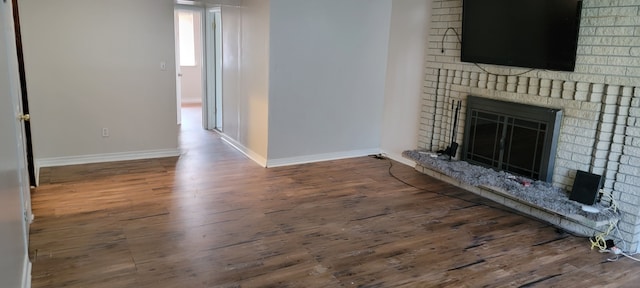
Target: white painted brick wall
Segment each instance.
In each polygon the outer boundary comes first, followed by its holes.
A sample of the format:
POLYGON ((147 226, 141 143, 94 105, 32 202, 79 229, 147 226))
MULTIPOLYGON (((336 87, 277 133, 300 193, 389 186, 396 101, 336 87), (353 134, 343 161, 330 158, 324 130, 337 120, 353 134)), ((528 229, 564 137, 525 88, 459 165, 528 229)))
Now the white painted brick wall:
MULTIPOLYGON (((447 108, 452 99, 466 100, 468 94, 502 100, 563 109, 563 119, 558 147, 553 183, 557 186, 570 190, 577 170, 593 171, 605 176, 605 191, 611 191, 620 204, 623 215, 620 225, 623 236, 633 249, 638 249, 640 240, 640 156, 640 58, 640 0, 584 0, 575 72, 536 70, 517 76, 529 69, 479 64, 491 74, 484 72, 473 64, 460 62, 460 44, 455 33, 447 28, 454 28, 462 37, 461 24, 462 0, 434 0, 431 30, 428 37, 423 102, 419 132, 418 148, 440 150, 450 143, 448 132, 450 113, 447 108), (438 102, 434 103, 436 87, 438 86, 438 102)), ((460 131, 456 136, 458 142, 463 143, 463 136, 460 131)), ((464 132, 464 120, 458 130, 464 132)))

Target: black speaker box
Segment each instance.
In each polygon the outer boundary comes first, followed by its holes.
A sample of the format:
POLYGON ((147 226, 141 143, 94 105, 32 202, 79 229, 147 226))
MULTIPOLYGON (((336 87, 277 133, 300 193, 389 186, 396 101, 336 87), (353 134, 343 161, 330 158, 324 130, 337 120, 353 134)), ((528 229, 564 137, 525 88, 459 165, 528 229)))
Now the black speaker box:
POLYGON ((598 193, 602 186, 602 176, 578 170, 575 179, 574 183, 569 199, 588 205, 593 205, 596 201, 598 193))

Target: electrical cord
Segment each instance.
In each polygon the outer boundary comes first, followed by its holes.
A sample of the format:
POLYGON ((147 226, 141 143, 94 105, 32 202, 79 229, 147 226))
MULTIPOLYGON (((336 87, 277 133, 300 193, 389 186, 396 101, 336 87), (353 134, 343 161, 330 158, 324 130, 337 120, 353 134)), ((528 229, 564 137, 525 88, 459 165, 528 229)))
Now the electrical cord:
MULTIPOLYGON (((558 228, 556 229, 558 230, 578 238, 589 239, 592 244, 592 249, 596 247, 600 248, 599 252, 603 253, 607 252, 616 254, 616 258, 609 258, 606 260, 612 262, 618 260, 619 256, 621 255, 635 261, 640 262, 640 260, 632 256, 639 253, 632 254, 625 252, 627 243, 622 238, 616 221, 611 221, 609 227, 606 232, 601 233, 596 236, 592 237, 581 235, 558 228), (606 246, 606 240, 603 239, 614 230, 618 233, 619 238, 625 247, 623 250, 614 246, 610 250, 606 246), (594 244, 592 238, 596 238, 598 235, 603 236, 594 244)), ((401 179, 392 173, 393 162, 390 158, 386 157, 381 154, 375 155, 368 155, 372 158, 382 160, 387 160, 389 164, 388 171, 389 176, 408 186, 421 191, 446 197, 459 200, 480 206, 483 206, 496 209, 501 211, 520 215, 532 219, 534 219, 530 216, 519 212, 519 211, 510 209, 481 202, 465 199, 461 197, 440 192, 416 186, 401 179)), ((536 220, 547 223, 550 227, 554 225, 540 219, 535 218, 536 220)))
MULTIPOLYGON (((471 63, 473 64, 478 68, 484 72, 491 75, 502 76, 520 76, 533 71, 536 69, 534 68, 522 72, 514 74, 503 74, 493 73, 480 66, 480 65, 476 63, 471 63)), ((454 32, 457 38, 459 44, 463 45, 462 44, 461 38, 459 34, 456 30, 456 29, 452 27, 448 27, 442 37, 441 42, 441 53, 445 53, 444 44, 444 40, 446 37, 448 31, 450 30, 454 32)))
POLYGON ((616 257, 612 258, 607 258, 607 261, 612 262, 618 261, 621 255, 630 259, 637 262, 640 262, 640 259, 631 256, 636 254, 630 254, 626 253, 615 247, 611 247, 613 248, 610 250, 603 250, 599 252, 604 253, 614 253, 616 257))
MULTIPOLYGON (((624 252, 626 249, 626 242, 618 235, 625 247, 623 251, 614 246, 612 249, 618 249, 618 252, 614 252, 606 247, 606 242, 605 237, 615 230, 620 233, 617 223, 617 221, 611 221, 608 230, 593 237, 594 238, 598 237, 595 244, 592 238, 584 235, 581 235, 558 228, 558 230, 578 238, 589 239, 592 244, 592 249, 596 247, 600 248, 599 252, 603 253, 608 252, 617 254, 615 258, 608 258, 607 261, 612 262, 617 261, 620 255, 626 257, 635 261, 640 262, 640 260, 631 255, 636 255, 624 252)), ((391 177, 408 186, 416 189, 425 192, 459 200, 480 206, 483 206, 496 209, 505 212, 517 214, 528 218, 533 219, 531 216, 521 213, 518 211, 502 207, 467 199, 461 197, 440 192, 416 186, 401 179, 392 173, 393 161, 381 154, 376 155, 370 155, 370 157, 381 160, 386 160, 389 162, 388 173, 391 177)), ((540 219, 535 218, 536 220, 544 222, 550 226, 554 225, 540 219)))
MULTIPOLYGON (((392 170, 393 166, 393 162, 390 158, 386 157, 381 154, 371 155, 369 156, 376 159, 386 160, 389 162, 388 173, 391 177, 404 184, 408 186, 416 189, 421 191, 446 197, 459 200, 480 206, 483 206, 499 210, 504 212, 516 214, 530 219, 535 219, 538 221, 545 223, 549 226, 555 226, 548 222, 541 219, 534 218, 531 216, 509 208, 495 205, 491 205, 485 202, 474 201, 457 196, 416 186, 401 179, 393 174, 392 170)), ((574 236, 574 237, 586 239, 589 236, 581 235, 567 231, 563 229, 556 227, 558 231, 574 236)))
MULTIPOLYGON (((510 212, 514 212, 508 210, 501 207, 493 206, 486 203, 481 203, 453 195, 447 194, 437 191, 426 189, 427 188, 418 187, 401 179, 393 174, 392 170, 393 166, 393 161, 387 157, 386 159, 389 162, 388 173, 391 177, 404 184, 408 186, 416 189, 421 191, 429 193, 456 199, 473 204, 478 205, 485 206, 505 211, 510 212)), ((377 158, 380 159, 384 159, 386 158, 377 158)))
POLYGON ((488 74, 490 74, 498 76, 520 76, 530 72, 534 70, 533 68, 523 72, 514 74, 502 74, 494 73, 490 72, 482 67, 478 64, 477 63, 473 63, 474 65, 484 72, 488 74))
MULTIPOLYGON (((618 226, 618 221, 611 221, 607 231, 600 233, 593 237, 589 237, 584 235, 580 235, 558 228, 558 230, 578 238, 589 239, 592 245, 591 248, 599 247, 599 252, 604 253, 608 252, 616 254, 616 258, 609 258, 606 260, 612 262, 618 260, 619 256, 621 255, 635 261, 640 262, 640 260, 632 256, 638 254, 638 253, 631 254, 626 252, 627 244, 621 236, 618 226), (618 235, 618 239, 623 243, 624 247, 622 250, 614 245, 611 249, 607 248, 605 237, 609 235, 612 231, 616 231, 618 235)), ((388 173, 391 177, 408 186, 421 191, 459 200, 480 206, 484 206, 506 212, 520 215, 532 219, 531 216, 521 213, 518 211, 502 207, 467 199, 461 197, 440 192, 416 186, 401 179, 392 173, 393 161, 381 154, 370 155, 370 157, 381 160, 386 160, 389 162, 388 173)), ((536 218, 536 220, 544 222, 551 226, 554 224, 536 218)))
POLYGON ((598 248, 600 252, 608 251, 608 249, 605 237, 609 235, 613 230, 616 226, 614 222, 612 221, 611 221, 606 231, 597 234, 593 237, 589 239, 591 243, 591 249, 598 248))
POLYGON ((619 254, 622 255, 628 258, 637 262, 640 262, 640 259, 633 257, 630 255, 626 253, 622 252, 619 254))
POLYGON ((603 189, 599 189, 601 190, 599 192, 602 198, 602 196, 606 197, 609 203, 609 207, 605 210, 610 210, 615 213, 617 213, 618 207, 617 203, 611 194, 612 193, 609 193, 605 194, 603 189))
POLYGON ((441 40, 441 53, 443 53, 445 52, 444 47, 444 39, 445 39, 448 32, 448 31, 452 30, 455 34, 457 37, 459 43, 462 44, 462 42, 459 33, 452 27, 448 27, 445 31, 441 40))
MULTIPOLYGON (((591 243, 591 249, 598 247, 601 253, 612 253, 616 254, 615 258, 608 258, 607 261, 617 261, 620 255, 622 255, 635 260, 635 258, 625 252, 628 248, 627 244, 621 234, 618 224, 617 220, 613 221, 613 220, 609 222, 609 225, 606 231, 597 234, 593 237, 589 239, 591 243), (608 244, 606 238, 608 236, 613 236, 617 238, 617 241, 622 243, 622 248, 608 244), (615 236, 611 234, 615 231, 615 236)), ((606 197, 609 202, 609 207, 605 210, 610 210, 615 213, 617 213, 618 209, 617 203, 610 193, 606 195, 602 189, 601 189, 599 190, 600 195, 606 197)))
POLYGON ((416 189, 421 191, 429 193, 456 199, 473 204, 478 205, 485 206, 501 210, 508 212, 515 212, 499 207, 490 205, 486 203, 481 203, 453 195, 447 194, 437 191, 426 189, 427 188, 418 187, 401 179, 393 174, 392 170, 393 166, 393 162, 390 158, 386 158, 389 164, 388 170, 388 174, 393 178, 402 183, 408 186, 416 189))
POLYGON ((620 230, 618 226, 618 225, 617 221, 615 225, 615 230, 619 240, 623 243, 623 251, 627 251, 627 244, 622 237, 620 230))

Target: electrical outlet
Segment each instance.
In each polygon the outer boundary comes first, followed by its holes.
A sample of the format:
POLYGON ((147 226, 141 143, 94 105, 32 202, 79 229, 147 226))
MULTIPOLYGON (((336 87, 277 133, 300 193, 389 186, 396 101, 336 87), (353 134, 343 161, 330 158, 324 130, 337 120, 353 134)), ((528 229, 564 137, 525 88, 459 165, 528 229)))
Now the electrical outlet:
POLYGON ((102 137, 109 137, 109 129, 107 128, 102 128, 102 137))

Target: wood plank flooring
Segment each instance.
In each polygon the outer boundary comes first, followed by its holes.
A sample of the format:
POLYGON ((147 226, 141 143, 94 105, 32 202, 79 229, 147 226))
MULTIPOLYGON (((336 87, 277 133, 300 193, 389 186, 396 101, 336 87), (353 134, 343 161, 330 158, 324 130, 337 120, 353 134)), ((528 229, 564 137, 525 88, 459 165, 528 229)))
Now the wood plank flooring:
MULTIPOLYGON (((616 262, 605 261, 608 256, 590 249, 588 240, 563 233, 546 224, 508 211, 463 190, 425 176, 406 166, 396 163, 391 170, 397 177, 422 189, 412 188, 388 175, 390 162, 367 157, 269 169, 261 168, 224 143, 217 134, 201 130, 195 118, 184 122, 181 133, 182 156, 170 158, 48 168, 41 171, 41 184, 32 195, 35 222, 31 225, 30 254, 33 265, 33 287, 409 287, 636 287, 640 283, 639 264, 622 258, 616 262)), ((184 112, 198 115, 197 107, 184 112)))

